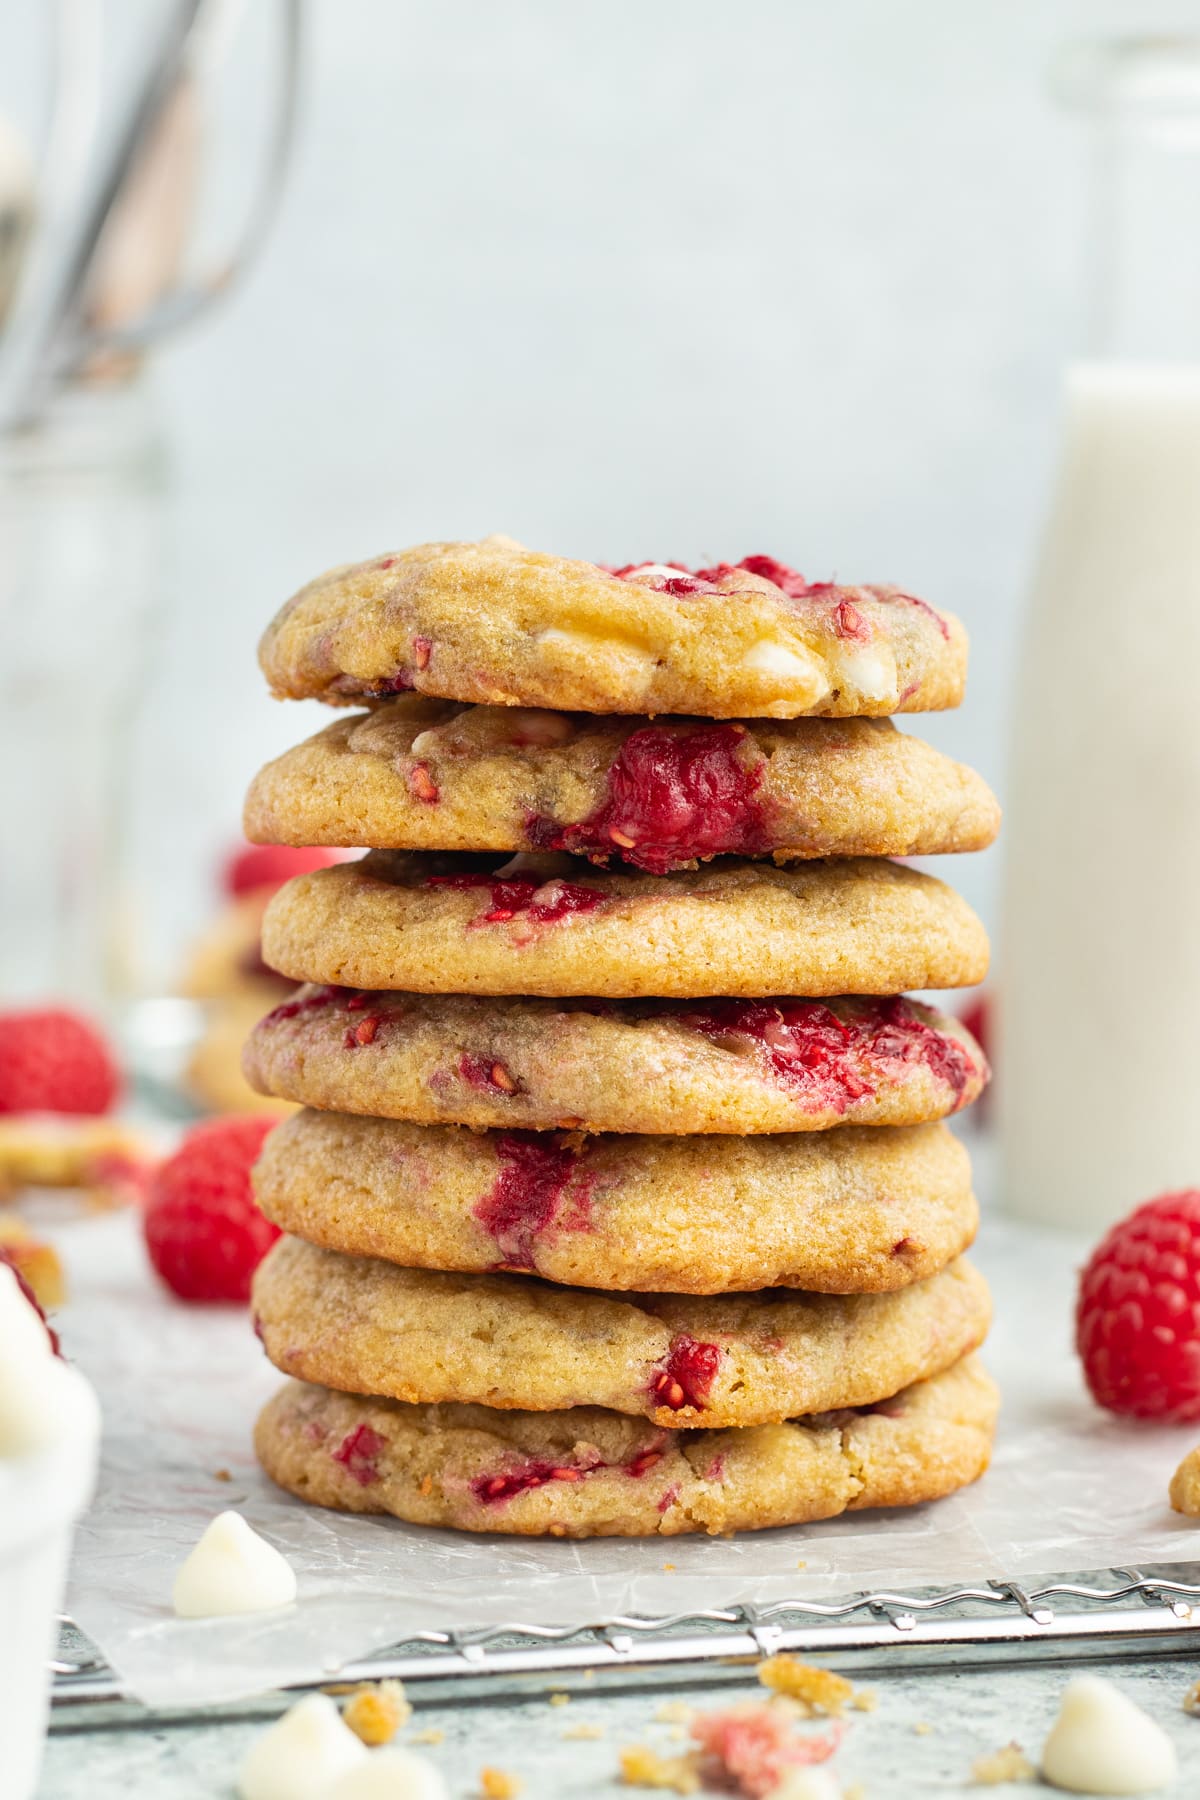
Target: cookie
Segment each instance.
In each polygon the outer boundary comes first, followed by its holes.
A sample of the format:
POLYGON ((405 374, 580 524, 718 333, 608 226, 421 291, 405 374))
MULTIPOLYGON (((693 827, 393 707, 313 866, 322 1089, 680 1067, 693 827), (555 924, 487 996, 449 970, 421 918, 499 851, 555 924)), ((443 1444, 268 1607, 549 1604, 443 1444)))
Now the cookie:
POLYGON ((989 1073, 982 1051, 958 1021, 904 997, 708 1002, 580 1002, 460 995, 424 996, 307 985, 255 1024, 244 1051, 245 1076, 258 1092, 328 1110, 423 1123, 452 1123, 484 1128, 683 1134, 818 1131, 844 1123, 902 1125, 943 1118, 976 1100, 989 1073))
POLYGON ((256 1273, 252 1297, 257 1329, 270 1359, 285 1373, 321 1385, 419 1403, 453 1401, 538 1411, 590 1404, 678 1425, 739 1426, 782 1420, 798 1414, 873 1403, 941 1370, 983 1341, 990 1318, 989 1292, 981 1276, 962 1259, 929 1279, 886 1294, 840 1295, 772 1292, 696 1297, 664 1294, 623 1296, 554 1286, 526 1275, 442 1273, 330 1252, 286 1236, 278 1241, 256 1273))
POLYGON ((528 1270, 560 1285, 703 1295, 783 1286, 836 1293, 889 1291, 936 1273, 970 1244, 978 1222, 967 1153, 944 1125, 876 1131, 850 1127, 827 1133, 768 1137, 663 1138, 469 1131, 310 1111, 294 1117, 269 1136, 253 1176, 259 1205, 279 1227, 322 1247, 420 1268, 450 1271, 528 1270))
POLYGON ((999 1400, 995 1385, 970 1355, 931 1379, 914 1384, 881 1405, 732 1430, 668 1430, 602 1409, 582 1407, 554 1412, 504 1412, 473 1405, 411 1405, 290 1382, 268 1402, 256 1425, 255 1447, 263 1468, 276 1483, 303 1500, 356 1513, 388 1514, 415 1524, 481 1532, 569 1537, 715 1534, 805 1523, 871 1507, 907 1506, 942 1497, 980 1477, 989 1461, 999 1400))
POLYGON ((246 834, 259 843, 469 851, 569 850, 603 864, 613 857, 656 874, 719 854, 772 854, 781 859, 853 855, 925 855, 982 849, 999 828, 999 806, 980 777, 882 719, 717 722, 601 718, 520 708, 470 707, 409 696, 342 719, 265 767, 251 786, 244 813, 246 834))
POLYGON ((968 648, 961 623, 901 589, 813 583, 767 556, 689 573, 679 565, 646 563, 617 570, 529 551, 506 537, 491 537, 478 543, 434 543, 333 570, 307 585, 282 608, 260 642, 260 663, 276 696, 338 702, 410 691, 461 701, 600 713, 685 713, 717 718, 881 715, 955 707, 962 697, 968 648))
POLYGON ((578 864, 562 856, 518 858, 511 863, 386 851, 289 881, 271 900, 263 926, 263 953, 268 964, 293 980, 419 992, 631 997, 892 995, 903 990, 974 985, 987 973, 988 945, 982 925, 963 899, 932 877, 884 859, 845 859, 776 866, 733 859, 663 876, 604 870, 579 874, 578 864))

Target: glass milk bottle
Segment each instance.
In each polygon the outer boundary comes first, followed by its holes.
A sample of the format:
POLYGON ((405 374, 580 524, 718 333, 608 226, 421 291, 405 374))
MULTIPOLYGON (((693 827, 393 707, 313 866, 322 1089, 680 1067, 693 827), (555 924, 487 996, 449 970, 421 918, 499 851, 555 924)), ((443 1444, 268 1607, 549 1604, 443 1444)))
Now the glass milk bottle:
POLYGON ((999 1097, 1006 1206, 1023 1217, 1096 1230, 1165 1188, 1200 1185, 1200 40, 1139 41, 1097 48, 1071 71, 1070 97, 1091 114, 1096 165, 1090 301, 1093 355, 1066 372, 1059 468, 1035 574, 1016 686, 999 993, 999 1097))

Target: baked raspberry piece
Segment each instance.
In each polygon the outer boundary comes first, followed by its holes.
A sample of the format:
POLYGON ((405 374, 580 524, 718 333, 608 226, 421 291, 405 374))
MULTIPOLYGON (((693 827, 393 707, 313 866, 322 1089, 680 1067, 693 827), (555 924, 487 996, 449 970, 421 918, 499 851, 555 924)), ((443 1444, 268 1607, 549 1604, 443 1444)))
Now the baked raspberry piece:
POLYGON ((114 1053, 96 1025, 76 1012, 64 1008, 50 1007, 0 1012, 0 1113, 48 1112, 72 1115, 97 1115, 110 1111, 120 1092, 121 1080, 114 1053))
POLYGON ((323 868, 345 859, 344 853, 330 849, 293 847, 282 845, 248 845, 231 854, 224 867, 221 883, 227 893, 236 897, 252 891, 278 887, 291 878, 323 868))
POLYGON ((770 1702, 746 1701, 718 1711, 694 1714, 689 1731, 715 1765, 711 1774, 733 1784, 737 1793, 756 1798, 772 1794, 784 1781, 789 1770, 825 1762, 836 1752, 841 1733, 838 1727, 826 1735, 801 1735, 796 1731, 792 1715, 770 1702))
POLYGON ((260 1213, 252 1192, 250 1173, 266 1136, 278 1121, 259 1115, 232 1115, 203 1122, 188 1133, 176 1153, 161 1164, 152 1179, 142 1226, 151 1263, 164 1282, 184 1300, 200 1302, 247 1302, 252 1277, 261 1259, 282 1233, 260 1213))
POLYGON ((1076 1315, 1076 1342, 1090 1391, 1099 1404, 1119 1414, 1179 1422, 1200 1420, 1200 1190, 1190 1189, 1165 1194, 1142 1205, 1110 1231, 1092 1255, 1081 1275, 1076 1315))
POLYGON ((767 833, 757 793, 766 760, 749 744, 743 724, 710 724, 685 730, 663 726, 646 727, 627 738, 608 774, 606 800, 589 818, 558 830, 536 817, 529 821, 531 836, 539 847, 570 850, 602 861, 614 855, 658 875, 695 860, 723 853, 759 854, 767 847, 767 833))

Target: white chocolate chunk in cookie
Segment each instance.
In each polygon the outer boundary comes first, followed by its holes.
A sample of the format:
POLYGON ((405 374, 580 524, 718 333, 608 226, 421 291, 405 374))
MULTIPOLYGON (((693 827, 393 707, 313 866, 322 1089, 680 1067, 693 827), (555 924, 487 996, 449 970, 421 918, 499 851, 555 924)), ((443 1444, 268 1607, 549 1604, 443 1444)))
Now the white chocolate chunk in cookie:
POLYGON ((865 700, 873 702, 898 699, 898 679, 895 655, 886 644, 877 642, 867 645, 845 645, 836 656, 835 667, 839 685, 852 689, 865 700))

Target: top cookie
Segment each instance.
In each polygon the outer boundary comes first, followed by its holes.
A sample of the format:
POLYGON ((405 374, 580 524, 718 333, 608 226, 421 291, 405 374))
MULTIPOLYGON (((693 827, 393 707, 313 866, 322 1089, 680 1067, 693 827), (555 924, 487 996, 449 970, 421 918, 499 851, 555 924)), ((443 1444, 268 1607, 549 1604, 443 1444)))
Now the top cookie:
POLYGON ((527 550, 496 535, 477 543, 435 543, 333 570, 304 587, 279 612, 262 638, 259 660, 276 696, 344 703, 411 690, 446 699, 600 713, 684 713, 716 718, 882 715, 953 707, 962 699, 968 646, 961 623, 897 587, 813 583, 770 557, 756 556, 692 573, 675 564, 643 563, 616 570, 527 550))

